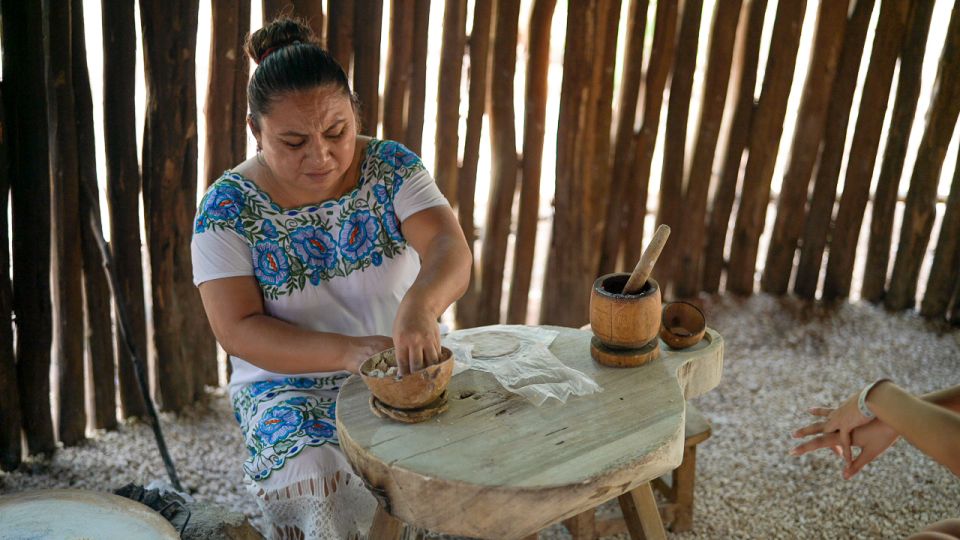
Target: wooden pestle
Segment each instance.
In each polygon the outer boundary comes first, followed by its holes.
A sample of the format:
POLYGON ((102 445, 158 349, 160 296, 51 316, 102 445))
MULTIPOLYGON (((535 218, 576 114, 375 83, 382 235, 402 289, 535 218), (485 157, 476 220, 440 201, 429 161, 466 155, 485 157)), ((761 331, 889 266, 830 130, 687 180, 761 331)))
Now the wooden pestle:
POLYGON ((655 232, 651 242, 643 252, 623 290, 623 294, 636 294, 641 290, 648 279, 656 262, 659 257, 671 231, 670 227, 665 224, 661 224, 655 232))

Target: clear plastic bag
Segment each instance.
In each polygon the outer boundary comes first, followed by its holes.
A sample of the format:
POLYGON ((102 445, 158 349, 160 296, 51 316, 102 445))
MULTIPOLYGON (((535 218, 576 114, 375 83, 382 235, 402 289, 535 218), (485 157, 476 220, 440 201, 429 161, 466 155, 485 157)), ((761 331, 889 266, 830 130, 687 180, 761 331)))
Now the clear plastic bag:
POLYGON ((564 365, 548 348, 559 332, 540 328, 514 325, 510 326, 484 327, 466 330, 444 337, 443 344, 454 351, 457 363, 454 374, 470 368, 491 373, 505 389, 523 396, 537 406, 543 405, 548 399, 553 398, 563 403, 571 396, 582 396, 602 391, 601 387, 591 378, 582 372, 564 365), (473 354, 475 344, 480 335, 489 333, 506 334, 518 339, 518 347, 511 352, 498 356, 480 357, 473 354))

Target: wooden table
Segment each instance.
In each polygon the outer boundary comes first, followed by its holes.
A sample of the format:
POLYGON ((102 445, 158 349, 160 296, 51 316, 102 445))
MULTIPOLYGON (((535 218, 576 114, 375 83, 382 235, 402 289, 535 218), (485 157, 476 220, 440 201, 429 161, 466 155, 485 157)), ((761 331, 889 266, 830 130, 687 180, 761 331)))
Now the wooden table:
MULTIPOLYGON (((470 369, 453 377, 448 388, 449 411, 422 424, 406 425, 379 418, 368 409, 369 392, 358 376, 352 376, 343 386, 338 400, 337 421, 342 451, 382 503, 375 527, 391 526, 389 515, 411 525, 437 532, 483 538, 520 538, 629 492, 638 505, 637 516, 625 516, 629 522, 641 519, 654 503, 648 482, 679 466, 683 452, 685 401, 713 389, 721 379, 723 340, 712 328, 697 346, 677 352, 663 346, 661 358, 639 368, 609 368, 596 363, 589 354, 591 332, 547 326, 560 333, 549 349, 565 364, 588 374, 604 388, 599 394, 571 398, 562 406, 554 400, 538 408, 522 397, 507 391, 489 374, 470 369)), ((658 529, 653 536, 664 534, 657 514, 658 529)))

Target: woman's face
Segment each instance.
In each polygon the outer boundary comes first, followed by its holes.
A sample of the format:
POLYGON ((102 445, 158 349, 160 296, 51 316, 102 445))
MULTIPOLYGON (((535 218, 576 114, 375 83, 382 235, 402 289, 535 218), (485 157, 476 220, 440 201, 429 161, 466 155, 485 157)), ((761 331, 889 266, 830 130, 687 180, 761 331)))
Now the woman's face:
POLYGON ((288 94, 272 102, 269 113, 261 116, 259 129, 250 125, 262 148, 262 156, 282 197, 292 204, 301 205, 339 197, 355 184, 356 179, 347 175, 354 161, 356 145, 356 119, 351 100, 342 90, 332 85, 288 94))

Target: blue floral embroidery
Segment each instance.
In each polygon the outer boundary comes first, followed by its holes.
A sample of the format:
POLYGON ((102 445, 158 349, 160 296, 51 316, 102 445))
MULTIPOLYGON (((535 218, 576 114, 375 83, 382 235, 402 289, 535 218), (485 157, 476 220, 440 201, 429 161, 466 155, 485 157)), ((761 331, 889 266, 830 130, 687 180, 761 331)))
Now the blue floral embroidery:
POLYGON ((252 383, 249 388, 253 397, 258 396, 267 392, 283 384, 279 381, 273 380, 268 380, 266 381, 260 381, 252 383))
POLYGON ((317 227, 307 226, 296 230, 289 236, 295 252, 301 261, 308 266, 331 270, 337 263, 337 246, 333 236, 326 231, 317 227))
POLYGON ((288 259, 284 251, 277 243, 269 241, 260 241, 254 247, 254 256, 255 274, 258 280, 264 284, 277 286, 282 284, 288 279, 290 267, 288 259))
POLYGON ((220 220, 229 220, 234 219, 239 216, 243 208, 243 193, 234 186, 227 184, 216 185, 208 194, 203 209, 204 214, 220 220))
POLYGON ((271 409, 265 413, 261 419, 257 428, 258 435, 267 443, 273 445, 298 430, 303 420, 303 416, 301 412, 290 407, 283 406, 279 406, 271 409))
POLYGON ((383 260, 382 255, 378 252, 374 252, 371 256, 371 262, 372 262, 374 266, 378 267, 382 264, 383 260))
POLYGON ((303 422, 302 428, 307 436, 315 438, 330 438, 335 436, 335 427, 328 422, 318 419, 310 419, 303 422))
POLYGON ((374 248, 380 226, 377 220, 373 218, 369 211, 363 210, 355 213, 344 223, 340 234, 339 243, 345 258, 351 262, 356 262, 370 254, 374 248))
POLYGON ((289 405, 296 406, 304 406, 309 400, 305 397, 301 396, 286 400, 285 403, 289 405))
POLYGON ((375 196, 378 202, 382 204, 387 204, 389 201, 389 196, 387 190, 385 186, 381 184, 377 184, 372 187, 375 196))
POLYGON ((304 389, 313 388, 318 386, 317 379, 302 377, 288 377, 283 381, 288 385, 297 388, 304 389))
POLYGON ((400 223, 392 205, 387 205, 386 209, 382 217, 384 227, 389 237, 393 240, 401 242, 405 240, 400 227, 400 223))
POLYGON ((276 228, 270 220, 264 220, 261 230, 266 237, 272 240, 276 240, 278 238, 278 234, 276 228))
POLYGON ((203 233, 207 229, 208 219, 202 212, 197 217, 195 221, 194 233, 196 234, 203 233))

